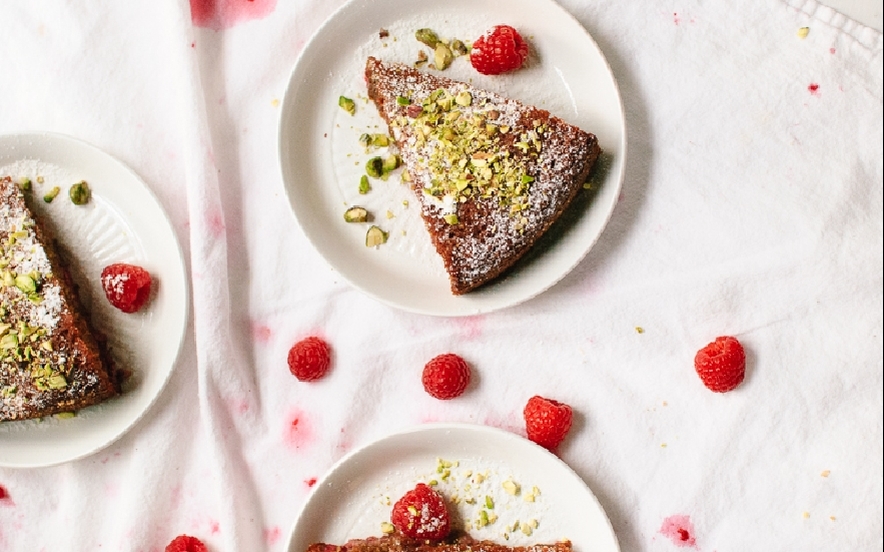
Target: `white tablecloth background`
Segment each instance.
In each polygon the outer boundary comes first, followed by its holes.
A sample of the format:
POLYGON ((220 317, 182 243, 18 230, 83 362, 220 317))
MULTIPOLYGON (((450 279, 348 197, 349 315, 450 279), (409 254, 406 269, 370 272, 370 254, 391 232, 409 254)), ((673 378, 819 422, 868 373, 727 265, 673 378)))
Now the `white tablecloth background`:
POLYGON ((276 154, 279 107, 294 62, 308 38, 342 1, 221 2, 194 26, 188 1, 158 0, 151 2, 0 2, 0 133, 45 130, 76 136, 119 158, 149 183, 173 221, 191 273, 193 316, 180 361, 158 402, 124 438, 92 456, 56 467, 0 470, 0 551, 159 551, 178 533, 197 535, 213 551, 284 551, 289 528, 314 479, 350 450, 394 431, 429 420, 483 423, 522 433, 521 406, 534 393, 571 403, 578 421, 558 454, 585 480, 602 503, 624 552, 676 550, 676 544, 660 532, 664 520, 677 514, 691 517, 697 551, 881 551, 882 545, 882 35, 811 0, 624 2, 561 0, 600 44, 620 87, 626 111, 629 151, 621 198, 599 242, 573 272, 546 293, 515 308, 477 317, 440 318, 400 312, 365 296, 340 279, 302 234, 286 201, 276 154), (738 390, 722 396, 705 390, 692 370, 693 355, 703 344, 724 333, 737 336, 748 349, 748 378, 738 390), (428 358, 447 351, 463 355, 478 375, 478 383, 457 401, 435 402, 420 387, 419 372, 428 358), (334 348, 334 370, 319 384, 300 384, 287 371, 285 356, 293 341, 310 334, 323 335, 334 348))

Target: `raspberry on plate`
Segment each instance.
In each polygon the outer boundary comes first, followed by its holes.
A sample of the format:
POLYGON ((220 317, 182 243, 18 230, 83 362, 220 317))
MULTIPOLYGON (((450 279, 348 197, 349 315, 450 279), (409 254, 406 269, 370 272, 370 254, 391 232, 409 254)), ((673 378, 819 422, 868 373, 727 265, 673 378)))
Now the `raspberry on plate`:
POLYGON ((729 336, 720 336, 697 352, 694 361, 695 369, 704 385, 713 392, 722 393, 730 391, 737 387, 744 380, 746 359, 744 348, 736 338, 729 336))
POLYGON ((435 357, 426 364, 422 373, 422 382, 426 392, 437 399, 444 400, 452 399, 461 395, 466 389, 470 381, 471 371, 464 359, 454 353, 446 353, 435 357))
POLYGON ((555 450, 564 439, 571 427, 573 414, 570 406, 561 402, 535 395, 528 400, 523 412, 526 425, 527 436, 532 441, 551 451, 555 450))
POLYGON ((174 538, 165 548, 165 552, 208 552, 207 546, 198 539, 194 537, 182 534, 174 538))
POLYGON ((321 378, 328 372, 330 365, 330 347, 325 341, 318 337, 312 336, 303 339, 294 344, 289 351, 287 361, 291 373, 299 380, 304 382, 315 381, 321 378))
POLYGON ((152 284, 152 279, 149 272, 140 266, 124 263, 115 263, 105 267, 101 273, 100 280, 107 299, 116 308, 126 313, 133 313, 141 309, 149 298, 152 284))
POLYGON ((400 532, 406 536, 414 538, 441 540, 448 536, 450 529, 450 517, 443 497, 433 489, 424 483, 418 483, 415 488, 407 492, 394 504, 391 514, 391 523, 400 532))
POLYGON ((488 75, 495 75, 520 68, 528 56, 528 46, 519 33, 513 27, 506 25, 497 25, 473 42, 470 54, 470 62, 478 72, 488 75))

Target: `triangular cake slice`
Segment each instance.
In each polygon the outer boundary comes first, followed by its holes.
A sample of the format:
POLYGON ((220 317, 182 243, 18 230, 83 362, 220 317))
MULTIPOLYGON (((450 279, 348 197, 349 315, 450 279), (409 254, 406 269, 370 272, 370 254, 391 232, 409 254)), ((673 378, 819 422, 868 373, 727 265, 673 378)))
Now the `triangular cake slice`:
POLYGON ((512 546, 502 545, 492 541, 474 539, 464 533, 459 533, 442 541, 408 538, 395 533, 379 537, 371 537, 364 539, 352 539, 342 545, 337 545, 322 543, 311 544, 305 552, 572 552, 572 545, 570 541, 564 540, 547 544, 535 544, 523 546, 512 546))
POLYGON ((407 179, 420 201, 422 218, 448 273, 453 294, 460 296, 500 276, 525 254, 563 213, 584 185, 600 151, 596 136, 569 124, 549 112, 455 80, 417 70, 409 65, 388 63, 369 56, 365 70, 368 95, 389 128, 403 162, 407 179))
POLYGON ((22 420, 75 411, 103 401, 119 393, 119 383, 112 365, 83 313, 76 289, 57 252, 49 230, 34 215, 17 183, 8 176, 0 178, 0 315, 0 421, 22 420))

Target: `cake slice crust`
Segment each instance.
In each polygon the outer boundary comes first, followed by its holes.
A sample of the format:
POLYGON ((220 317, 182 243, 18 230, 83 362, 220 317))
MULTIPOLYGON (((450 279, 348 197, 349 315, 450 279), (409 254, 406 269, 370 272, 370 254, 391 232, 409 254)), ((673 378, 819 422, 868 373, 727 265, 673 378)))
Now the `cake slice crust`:
POLYGON ((570 541, 564 540, 553 543, 518 546, 509 546, 486 540, 477 540, 464 533, 456 533, 441 541, 409 538, 396 533, 379 537, 370 537, 363 539, 352 539, 341 545, 336 545, 324 543, 315 543, 310 545, 305 552, 572 552, 572 545, 570 541))
POLYGON ((107 400, 120 392, 119 378, 101 341, 92 329, 77 295, 77 289, 58 252, 50 231, 33 213, 24 194, 10 176, 0 177, 0 316, 0 421, 22 420, 75 411, 107 400))
POLYGON ((387 124, 405 167, 406 178, 421 204, 421 216, 449 276, 452 294, 463 295, 501 276, 532 248, 539 238, 558 220, 580 191, 601 151, 596 137, 543 110, 463 82, 424 72, 404 64, 388 63, 369 56, 365 70, 368 95, 387 124))

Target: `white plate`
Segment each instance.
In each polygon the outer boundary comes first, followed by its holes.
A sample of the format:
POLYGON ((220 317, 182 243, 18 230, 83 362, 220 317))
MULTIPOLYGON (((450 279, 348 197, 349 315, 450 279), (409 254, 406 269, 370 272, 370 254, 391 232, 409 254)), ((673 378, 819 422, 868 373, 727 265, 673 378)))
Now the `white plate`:
POLYGON ((311 543, 343 544, 349 539, 382 535, 381 522, 388 521, 393 502, 419 482, 439 481, 438 489, 449 499, 455 492, 463 499, 452 509, 452 519, 473 520, 487 497, 491 495, 497 520, 493 524, 468 530, 473 537, 512 546, 555 541, 565 538, 571 540, 576 552, 619 552, 619 546, 611 525, 598 501, 582 479, 558 457, 524 438, 500 429, 470 424, 425 424, 381 439, 345 456, 313 487, 291 531, 287 552, 304 552, 311 543), (507 531, 507 526, 532 520, 539 522, 530 537, 518 531, 507 531), (458 464, 451 467, 451 474, 445 482, 437 470, 439 459, 458 464), (510 478, 521 486, 520 495, 512 496, 503 489, 502 483, 510 478), (534 486, 539 490, 533 503, 524 499, 534 486), (476 504, 468 504, 466 498, 476 497, 476 504), (477 483, 475 477, 481 473, 485 479, 477 483), (502 535, 506 532, 510 538, 506 541, 502 535))
POLYGON ((331 16, 304 47, 293 69, 284 98, 279 129, 279 153, 282 176, 293 212, 308 239, 345 280, 379 300, 404 310, 433 315, 456 316, 486 313, 523 302, 554 285, 580 262, 602 233, 619 195, 625 160, 626 133, 622 106, 616 82, 600 49, 579 22, 552 0, 449 0, 441 3, 418 0, 351 0, 331 16), (356 189, 366 160, 370 157, 357 142, 361 132, 387 132, 379 116, 367 99, 363 77, 366 58, 370 54, 388 61, 413 62, 421 45, 414 38, 415 29, 430 27, 443 37, 471 41, 497 23, 514 25, 530 43, 532 57, 524 69, 505 75, 489 78, 473 70, 467 57, 459 57, 443 74, 539 106, 598 136, 604 154, 594 176, 598 188, 590 202, 585 195, 550 233, 503 279, 463 296, 452 296, 447 276, 422 224, 413 197, 410 208, 402 205, 411 192, 394 177, 383 185, 376 183, 371 193, 361 196, 356 189), (364 247, 365 225, 344 223, 343 211, 357 202, 375 212, 380 225, 391 234, 388 242, 377 248, 364 247), (341 94, 357 100, 357 113, 352 116, 336 105, 341 94), (390 31, 387 40, 379 38, 380 28, 390 31))
POLYGON ((189 294, 183 256, 170 222, 158 201, 143 181, 127 167, 101 150, 71 137, 49 133, 0 135, 0 175, 32 178, 35 194, 42 194, 57 184, 63 191, 52 203, 32 202, 39 214, 49 219, 63 248, 73 262, 72 271, 97 328, 105 333, 118 363, 133 373, 124 386, 123 394, 104 403, 81 410, 75 418, 31 420, 0 423, 0 467, 32 467, 53 465, 80 458, 100 450, 120 437, 140 419, 161 392, 176 362, 182 345, 189 312, 189 294), (126 262, 141 265, 151 273, 157 289, 148 306, 137 314, 125 314, 111 306, 104 296, 100 283, 100 273, 103 267, 114 262, 126 262), (75 206, 65 195, 71 183, 85 179, 93 190, 92 200, 86 206, 75 206), (44 183, 37 183, 37 175, 44 177, 44 183))

